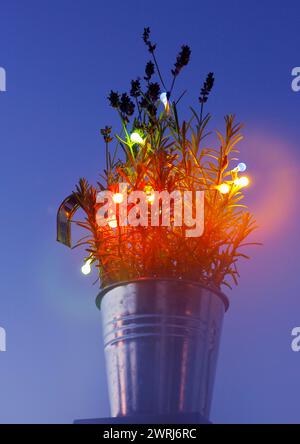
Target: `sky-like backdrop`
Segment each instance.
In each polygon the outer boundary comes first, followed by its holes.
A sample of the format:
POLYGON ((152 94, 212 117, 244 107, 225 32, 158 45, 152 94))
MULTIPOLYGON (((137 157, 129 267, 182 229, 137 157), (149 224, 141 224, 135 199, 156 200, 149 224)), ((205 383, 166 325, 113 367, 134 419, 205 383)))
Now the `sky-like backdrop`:
POLYGON ((100 314, 94 303, 98 290, 93 283, 95 276, 85 277, 81 274, 82 252, 69 250, 55 241, 56 210, 61 201, 72 191, 79 177, 84 176, 95 183, 104 165, 104 148, 99 129, 109 124, 119 129, 118 118, 107 102, 109 89, 126 90, 132 78, 143 74, 144 65, 148 58, 141 36, 144 26, 151 26, 154 41, 158 41, 158 56, 164 75, 168 75, 181 45, 188 44, 192 47, 191 61, 178 80, 177 91, 189 89, 181 104, 182 116, 197 100, 203 80, 209 71, 214 71, 216 80, 207 108, 213 115, 212 128, 224 129, 224 114, 233 113, 245 124, 240 160, 247 163, 252 185, 246 191, 248 204, 256 216, 260 227, 254 237, 265 245, 248 249, 252 259, 241 264, 241 279, 237 288, 226 290, 231 304, 225 318, 215 386, 211 419, 214 423, 300 422, 300 354, 291 350, 291 330, 300 324, 300 238, 299 234, 300 112, 300 94, 291 89, 292 69, 300 65, 299 0, 162 1, 0 0, 0 66, 6 69, 8 91, 0 93, 0 188, 1 192, 0 325, 7 331, 7 351, 0 354, 0 422, 72 422, 75 418, 108 417, 109 410, 102 344, 100 314))

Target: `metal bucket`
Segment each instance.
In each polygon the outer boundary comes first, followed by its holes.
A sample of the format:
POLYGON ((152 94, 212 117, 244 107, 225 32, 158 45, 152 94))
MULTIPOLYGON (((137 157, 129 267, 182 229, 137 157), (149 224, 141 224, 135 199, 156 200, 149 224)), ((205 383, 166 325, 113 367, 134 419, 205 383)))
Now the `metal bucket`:
POLYGON ((97 304, 101 308, 110 403, 112 417, 120 417, 138 415, 160 415, 197 413, 208 420, 210 409, 223 316, 228 307, 228 300, 222 293, 211 290, 193 282, 171 279, 141 279, 136 281, 120 283, 105 289, 98 295, 97 304))

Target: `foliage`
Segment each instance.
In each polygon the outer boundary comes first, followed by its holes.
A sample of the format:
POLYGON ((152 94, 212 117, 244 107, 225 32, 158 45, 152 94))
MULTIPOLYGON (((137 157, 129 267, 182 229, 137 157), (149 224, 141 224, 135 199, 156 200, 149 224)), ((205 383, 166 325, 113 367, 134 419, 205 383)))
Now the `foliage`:
POLYGON ((85 245, 88 256, 98 267, 101 286, 141 277, 173 277, 192 280, 214 288, 220 288, 222 284, 230 286, 232 281, 237 284, 238 275, 237 262, 240 257, 248 257, 239 250, 246 245, 245 240, 255 227, 253 217, 241 202, 243 198, 241 187, 233 183, 238 174, 234 168, 238 153, 237 144, 242 139, 241 128, 232 115, 225 116, 225 133, 216 131, 216 148, 206 144, 210 114, 204 115, 204 108, 214 84, 214 74, 209 73, 200 91, 199 109, 190 109, 191 115, 188 120, 180 120, 178 106, 182 96, 177 100, 171 100, 176 77, 189 62, 191 51, 187 45, 183 45, 172 70, 171 88, 167 89, 156 59, 156 44, 151 43, 149 27, 144 29, 143 39, 152 58, 146 65, 144 77, 132 80, 129 93, 111 91, 108 98, 111 106, 118 111, 122 125, 122 132, 113 136, 111 126, 101 130, 106 149, 106 166, 97 187, 90 185, 85 179, 81 179, 73 194, 86 216, 84 220, 74 222, 90 232, 88 236, 80 240, 77 245, 85 245), (107 189, 117 192, 119 182, 127 182, 130 191, 135 190, 146 191, 205 190, 205 228, 202 237, 185 237, 185 227, 119 226, 112 228, 108 225, 101 227, 97 224, 96 215, 99 206, 96 202, 97 191, 107 189), (130 134, 134 131, 142 135, 144 143, 138 144, 131 141, 130 134), (224 182, 229 184, 229 191, 226 195, 219 192, 218 186, 224 182), (165 90, 165 105, 160 100, 160 93, 165 90), (115 148, 110 150, 112 140, 116 141, 115 148), (152 80, 156 74, 157 81, 152 80))

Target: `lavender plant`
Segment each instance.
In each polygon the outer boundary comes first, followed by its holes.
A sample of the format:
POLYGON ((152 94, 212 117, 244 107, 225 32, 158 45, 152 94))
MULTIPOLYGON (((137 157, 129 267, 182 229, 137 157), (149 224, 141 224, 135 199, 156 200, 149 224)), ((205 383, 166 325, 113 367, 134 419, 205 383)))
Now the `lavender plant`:
POLYGON ((216 141, 214 147, 207 144, 208 127, 211 119, 205 108, 214 85, 214 74, 209 72, 199 92, 199 107, 190 109, 189 119, 179 118, 179 103, 185 93, 174 99, 174 89, 177 78, 189 63, 191 54, 189 46, 183 44, 171 71, 170 87, 168 88, 159 66, 156 53, 157 45, 151 41, 150 28, 144 28, 143 39, 151 58, 146 64, 143 76, 131 81, 129 91, 120 93, 114 90, 109 93, 108 100, 120 117, 121 131, 115 134, 109 125, 101 130, 105 147, 105 168, 97 185, 90 185, 86 179, 81 179, 72 195, 73 203, 84 211, 86 218, 73 222, 87 231, 88 235, 78 241, 75 246, 85 246, 88 261, 98 268, 101 288, 117 282, 145 277, 169 277, 192 280, 215 289, 220 289, 222 285, 230 286, 237 283, 238 273, 237 263, 240 258, 248 258, 241 249, 248 244, 246 239, 255 228, 254 218, 243 203, 243 189, 248 179, 239 177, 239 170, 236 166, 239 154, 238 145, 242 138, 242 124, 236 123, 233 115, 225 116, 225 128, 223 132, 215 131, 216 141), (120 226, 117 221, 115 225, 98 226, 96 212, 100 209, 96 198, 98 191, 109 190, 117 193, 119 182, 126 182, 129 192, 140 190, 151 194, 154 190, 171 192, 175 190, 205 191, 205 225, 202 237, 187 237, 183 226, 120 226), (144 143, 139 143, 132 137, 133 133, 139 135, 144 143))

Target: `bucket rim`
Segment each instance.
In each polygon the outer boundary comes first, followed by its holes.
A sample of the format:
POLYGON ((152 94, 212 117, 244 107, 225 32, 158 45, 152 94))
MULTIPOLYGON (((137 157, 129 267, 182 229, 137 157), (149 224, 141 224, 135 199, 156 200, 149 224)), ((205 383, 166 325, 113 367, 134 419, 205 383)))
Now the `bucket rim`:
POLYGON ((126 285, 136 283, 151 281, 157 282, 158 281, 162 282, 162 281, 191 284, 198 287, 208 290, 214 293, 221 299, 224 304, 226 313, 230 304, 227 296, 221 291, 217 289, 207 286, 196 281, 189 280, 185 279, 172 278, 164 277, 166 278, 154 277, 140 277, 142 278, 131 279, 133 280, 120 281, 107 286, 102 289, 98 294, 95 301, 97 308, 101 311, 101 303, 104 296, 110 291, 117 287, 126 285))

